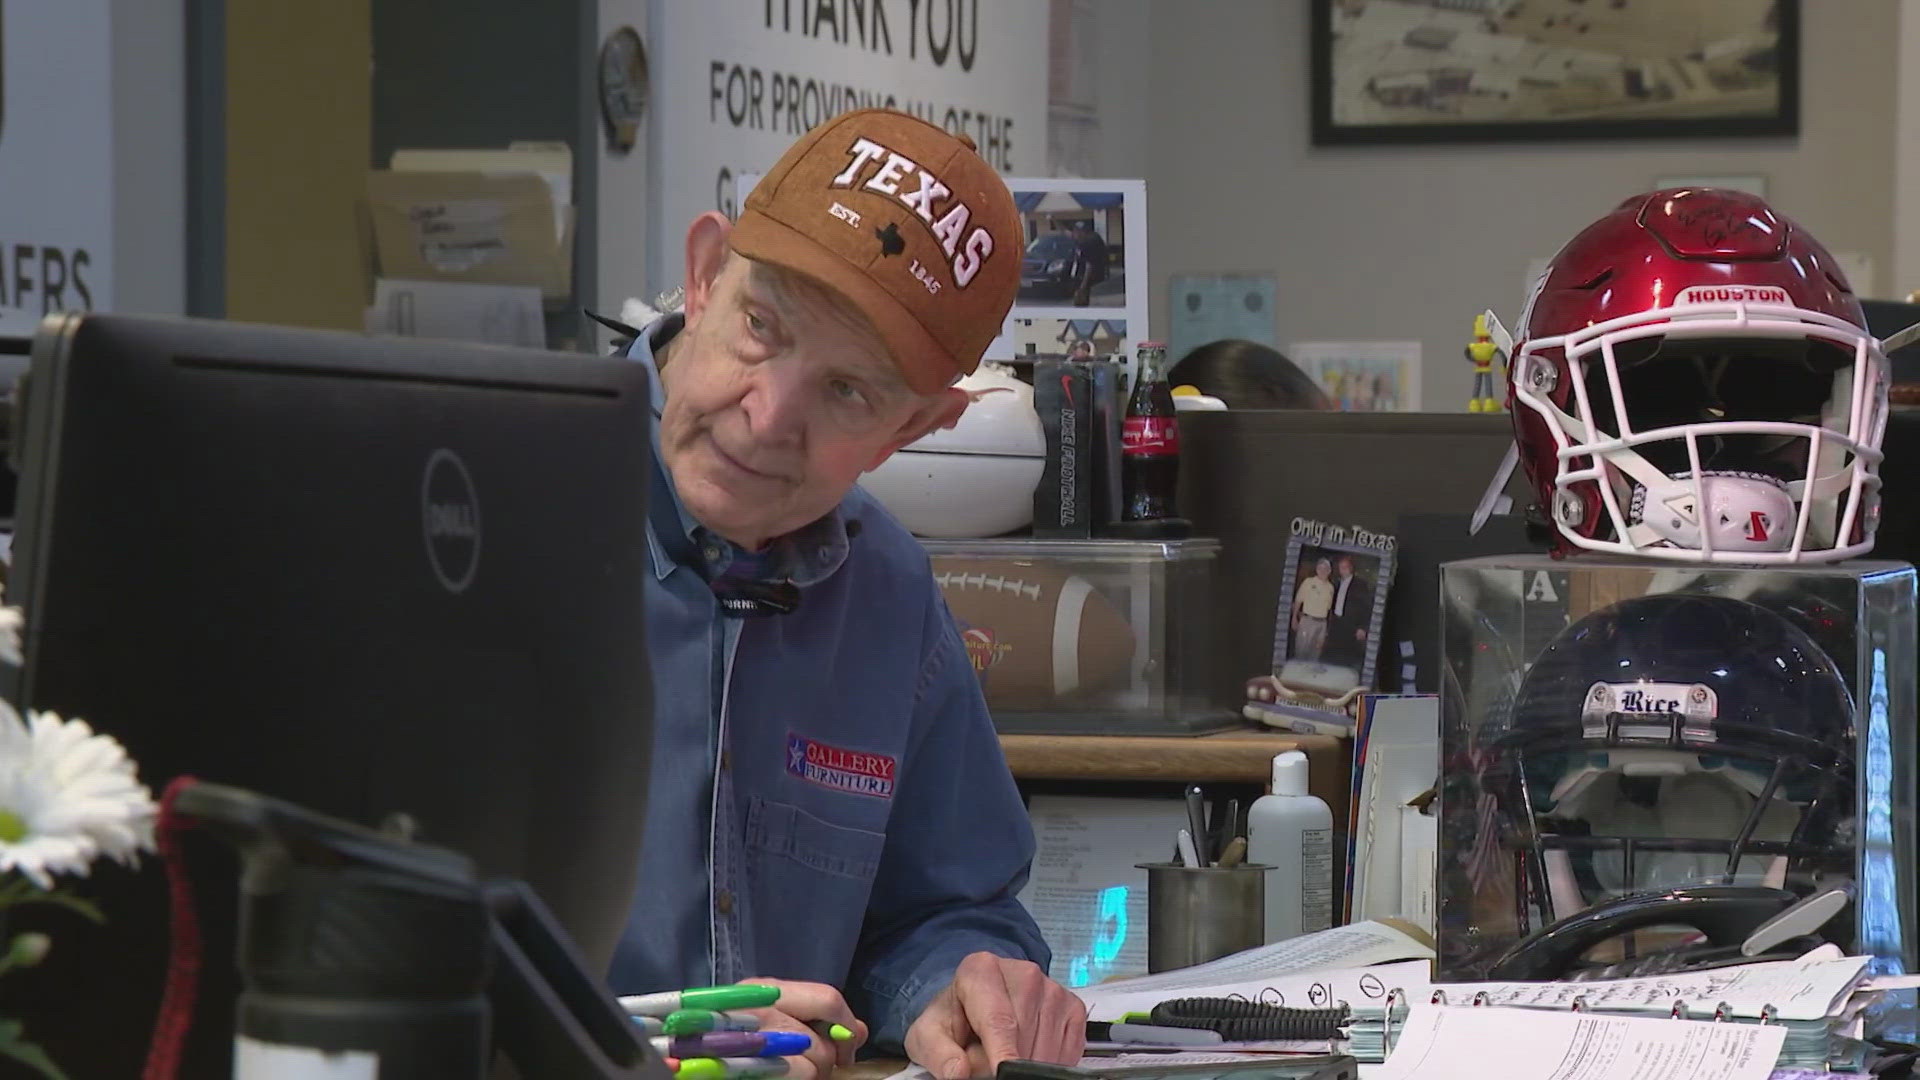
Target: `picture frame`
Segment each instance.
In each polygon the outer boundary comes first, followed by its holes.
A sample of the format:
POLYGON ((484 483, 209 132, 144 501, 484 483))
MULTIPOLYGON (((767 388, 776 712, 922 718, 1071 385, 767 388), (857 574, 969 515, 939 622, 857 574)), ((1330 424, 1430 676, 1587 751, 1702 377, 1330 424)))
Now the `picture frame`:
POLYGON ((1374 687, 1386 607, 1394 569, 1397 539, 1390 535, 1298 517, 1293 520, 1276 607, 1271 673, 1249 681, 1247 715, 1276 726, 1349 735, 1359 700, 1374 687))
POLYGON ((1420 412, 1421 406, 1422 343, 1418 341, 1317 341, 1289 343, 1288 354, 1295 364, 1321 387, 1334 407, 1342 411, 1420 412))
POLYGON ((1799 133, 1799 0, 1488 0, 1484 3, 1436 3, 1425 0, 1309 0, 1311 136, 1313 145, 1783 136, 1799 133))
POLYGON ((1131 356, 1138 341, 1147 340, 1150 305, 1146 181, 1138 179, 1022 178, 1005 178, 1022 220, 1021 285, 1001 332, 986 352, 988 359, 1030 361, 1047 358, 1131 356), (1104 263, 1089 282, 1081 274, 1086 251, 1103 252, 1104 263), (1089 224, 1092 237, 1081 234, 1075 226, 1089 224))

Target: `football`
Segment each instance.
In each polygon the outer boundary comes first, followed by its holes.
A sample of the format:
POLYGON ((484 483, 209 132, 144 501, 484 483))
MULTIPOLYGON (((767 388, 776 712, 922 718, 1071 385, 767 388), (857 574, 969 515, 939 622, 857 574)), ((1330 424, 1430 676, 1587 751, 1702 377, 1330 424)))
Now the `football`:
POLYGON ((1084 576, 1023 562, 936 557, 933 569, 992 710, 1039 711, 1085 707, 1128 684, 1135 653, 1134 629, 1122 611, 1084 576))

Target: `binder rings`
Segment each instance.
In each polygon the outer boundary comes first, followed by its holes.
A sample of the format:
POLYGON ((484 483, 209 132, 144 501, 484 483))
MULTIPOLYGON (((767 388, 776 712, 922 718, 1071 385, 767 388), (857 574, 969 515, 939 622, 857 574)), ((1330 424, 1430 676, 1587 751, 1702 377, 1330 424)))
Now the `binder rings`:
MULTIPOLYGON (((1776 1067, 1818 1069, 1834 1072, 1858 1072, 1865 1068, 1871 1045, 1841 1033, 1842 1018, 1834 1011, 1813 1019, 1784 1019, 1776 1006, 1767 1003, 1756 1010, 1743 1010, 1724 1000, 1708 1004, 1675 997, 1663 1013, 1642 1008, 1594 1008, 1585 994, 1576 994, 1564 1011, 1653 1020, 1669 1019, 1782 1025, 1788 1031, 1776 1067)), ((1412 993, 1397 987, 1388 991, 1380 1005, 1354 1007, 1347 1034, 1348 1052, 1362 1063, 1380 1063, 1392 1052, 1399 1030, 1415 1007, 1472 1007, 1501 1008, 1517 1013, 1561 1011, 1560 1007, 1496 1002, 1487 991, 1476 991, 1467 1001, 1450 1001, 1445 987, 1434 987, 1412 993)), ((1524 1023, 1524 1016, 1516 1015, 1516 1023, 1524 1023)))

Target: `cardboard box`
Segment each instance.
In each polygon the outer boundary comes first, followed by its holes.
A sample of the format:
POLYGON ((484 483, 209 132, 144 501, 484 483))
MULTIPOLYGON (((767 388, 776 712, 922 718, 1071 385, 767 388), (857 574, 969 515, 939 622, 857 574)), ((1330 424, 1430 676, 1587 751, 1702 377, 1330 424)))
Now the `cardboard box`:
POLYGON ((379 278, 533 286, 548 300, 564 300, 571 295, 571 259, 574 222, 571 207, 556 208, 550 184, 537 174, 374 170, 368 175, 367 206, 379 278))

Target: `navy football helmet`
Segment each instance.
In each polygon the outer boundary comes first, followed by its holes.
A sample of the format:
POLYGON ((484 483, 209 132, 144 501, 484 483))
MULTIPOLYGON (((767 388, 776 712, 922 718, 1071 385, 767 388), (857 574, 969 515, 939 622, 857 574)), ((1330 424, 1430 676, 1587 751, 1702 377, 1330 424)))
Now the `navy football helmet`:
POLYGON ((1838 669, 1808 635, 1780 615, 1745 601, 1699 593, 1633 597, 1579 619, 1556 637, 1526 672, 1504 730, 1489 733, 1478 749, 1481 788, 1497 803, 1502 844, 1514 859, 1520 935, 1619 898, 1684 886, 1763 886, 1799 893, 1851 877, 1855 797, 1853 702, 1838 669))

